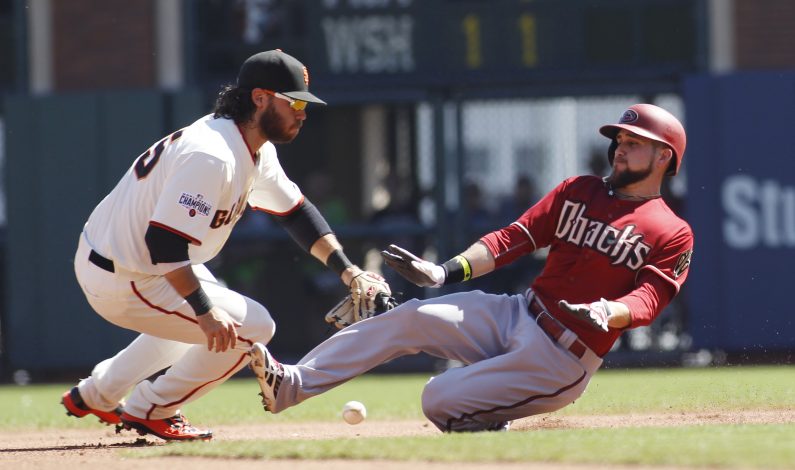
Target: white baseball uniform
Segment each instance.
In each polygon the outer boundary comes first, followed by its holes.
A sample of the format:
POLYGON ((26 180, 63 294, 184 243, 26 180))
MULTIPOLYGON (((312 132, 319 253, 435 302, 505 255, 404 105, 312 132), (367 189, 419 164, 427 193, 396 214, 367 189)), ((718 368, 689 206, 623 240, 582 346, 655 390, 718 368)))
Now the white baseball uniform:
POLYGON ((96 365, 91 375, 79 383, 79 393, 89 407, 110 411, 133 389, 125 405, 126 413, 145 419, 159 419, 175 416, 183 404, 199 398, 230 377, 248 363, 247 350, 253 342, 268 343, 276 330, 269 312, 262 305, 219 284, 203 264, 220 251, 247 204, 269 213, 286 214, 300 206, 304 198, 298 187, 286 176, 277 158, 275 147, 269 141, 259 149, 249 149, 240 131, 232 120, 208 115, 156 143, 139 157, 108 196, 95 208, 84 228, 75 258, 75 270, 79 284, 95 311, 113 324, 143 333, 116 356, 96 365), (198 327, 193 309, 172 287, 162 274, 191 263, 203 289, 214 305, 226 310, 239 324, 237 347, 220 353, 207 350, 205 333, 198 327), (189 261, 153 264, 144 237, 150 224, 170 231, 190 240, 189 261), (92 250, 113 263, 112 271, 89 259, 92 250), (169 366, 168 371, 152 382, 143 379, 169 366))

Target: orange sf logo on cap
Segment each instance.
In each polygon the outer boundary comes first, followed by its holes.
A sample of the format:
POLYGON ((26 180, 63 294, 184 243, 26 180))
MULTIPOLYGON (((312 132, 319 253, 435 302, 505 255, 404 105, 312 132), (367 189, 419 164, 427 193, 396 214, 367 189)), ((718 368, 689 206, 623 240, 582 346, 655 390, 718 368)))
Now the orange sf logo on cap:
POLYGON ((308 70, 304 65, 303 69, 303 73, 304 81, 307 86, 309 85, 309 77, 308 70))

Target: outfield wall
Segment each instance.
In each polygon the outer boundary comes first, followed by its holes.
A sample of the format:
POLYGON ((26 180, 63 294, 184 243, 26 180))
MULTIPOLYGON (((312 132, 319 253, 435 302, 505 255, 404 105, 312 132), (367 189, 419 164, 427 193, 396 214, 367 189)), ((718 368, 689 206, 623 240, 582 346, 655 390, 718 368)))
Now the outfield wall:
MULTIPOLYGON (((134 334, 108 324, 90 310, 73 279, 72 258, 80 227, 93 206, 115 183, 142 146, 199 115, 205 103, 192 94, 168 96, 142 91, 58 95, 36 98, 15 96, 5 99, 8 215, 6 250, 0 377, 22 368, 47 376, 54 371, 84 370, 127 344, 134 334)), ((682 295, 688 332, 693 341, 691 349, 708 348, 748 354, 795 350, 795 330, 790 309, 789 287, 795 253, 795 160, 790 139, 795 127, 795 73, 757 73, 719 77, 695 76, 682 82, 689 140, 684 173, 676 180, 687 179, 686 217, 695 230, 696 244, 690 276, 682 295)), ((245 265, 240 270, 253 296, 272 309, 280 328, 273 346, 294 354, 311 347, 330 333, 318 315, 339 295, 329 290, 322 299, 311 281, 322 268, 297 250, 280 229, 266 233, 278 237, 252 248, 236 238, 223 253, 227 263, 263 256, 273 266, 289 267, 291 274, 278 276, 280 284, 261 285, 245 265), (278 300, 294 303, 289 288, 314 292, 297 307, 281 305, 278 300)), ((338 141, 328 156, 309 147, 327 134, 349 136, 358 125, 355 108, 340 108, 331 113, 313 112, 313 125, 306 128, 304 139, 283 148, 286 165, 316 165, 318 160, 358 154, 356 139, 344 138, 349 148, 342 152, 338 141), (313 158, 289 158, 290 151, 313 158)), ((385 243, 382 232, 374 233, 372 224, 357 232, 340 223, 339 232, 358 261, 366 248, 385 243)), ((622 351, 648 365, 656 364, 649 353, 622 351)), ((307 168, 298 166, 290 170, 300 176, 307 168)), ((357 188, 354 180, 343 186, 357 188)), ((425 236, 424 230, 410 235, 425 236)))
POLYGON ((795 133, 795 72, 779 73, 743 73, 720 77, 697 76, 685 81, 684 96, 687 112, 688 145, 685 161, 688 184, 687 217, 695 232, 695 249, 686 294, 690 309, 689 326, 696 347, 718 348, 752 353, 795 348, 795 316, 793 309, 795 246, 795 133))

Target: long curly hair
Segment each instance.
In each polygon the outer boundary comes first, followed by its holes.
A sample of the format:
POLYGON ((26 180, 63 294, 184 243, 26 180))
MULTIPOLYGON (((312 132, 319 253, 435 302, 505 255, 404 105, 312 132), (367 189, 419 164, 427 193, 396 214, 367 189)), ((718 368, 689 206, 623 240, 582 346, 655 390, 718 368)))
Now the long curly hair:
POLYGON ((251 90, 240 88, 234 85, 225 85, 218 94, 213 111, 213 116, 217 118, 221 117, 231 119, 237 124, 243 124, 251 119, 255 110, 255 106, 251 98, 251 90))

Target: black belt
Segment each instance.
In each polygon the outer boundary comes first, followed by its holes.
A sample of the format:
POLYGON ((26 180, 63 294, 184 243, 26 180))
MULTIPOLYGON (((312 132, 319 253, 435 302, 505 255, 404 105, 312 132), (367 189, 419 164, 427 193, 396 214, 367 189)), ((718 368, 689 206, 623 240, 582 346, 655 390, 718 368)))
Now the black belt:
POLYGON ((102 256, 92 249, 88 257, 89 261, 98 267, 109 272, 114 273, 115 269, 113 261, 102 256))
MULTIPOLYGON (((564 326, 547 312, 537 299, 533 296, 528 305, 528 313, 534 318, 541 329, 552 339, 559 342, 559 339, 567 329, 564 326)), ((587 348, 579 339, 575 339, 567 349, 578 358, 583 358, 587 348)))

